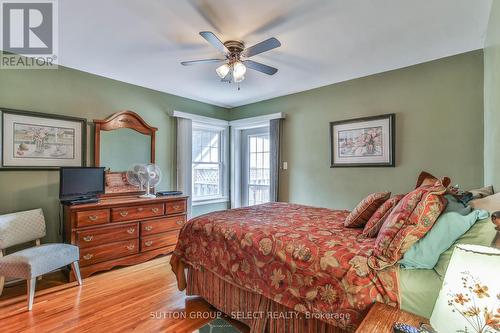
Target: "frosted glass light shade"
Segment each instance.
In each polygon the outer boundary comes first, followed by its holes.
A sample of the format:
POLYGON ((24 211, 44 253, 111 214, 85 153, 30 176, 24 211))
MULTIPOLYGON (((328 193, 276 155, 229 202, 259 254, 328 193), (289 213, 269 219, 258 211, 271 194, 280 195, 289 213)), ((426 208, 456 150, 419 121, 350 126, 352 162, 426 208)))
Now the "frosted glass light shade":
POLYGON ((468 245, 458 244, 454 250, 445 277, 444 281, 430 319, 431 326, 439 333, 462 332, 475 333, 500 332, 500 250, 493 248, 475 245, 468 245))
POLYGON ((243 81, 245 73, 246 73, 246 67, 243 63, 239 62, 237 62, 233 64, 233 74, 234 80, 235 82, 239 82, 243 81))
POLYGON ((228 64, 224 64, 220 66, 216 69, 216 72, 221 79, 223 79, 228 74, 230 70, 230 66, 228 64))

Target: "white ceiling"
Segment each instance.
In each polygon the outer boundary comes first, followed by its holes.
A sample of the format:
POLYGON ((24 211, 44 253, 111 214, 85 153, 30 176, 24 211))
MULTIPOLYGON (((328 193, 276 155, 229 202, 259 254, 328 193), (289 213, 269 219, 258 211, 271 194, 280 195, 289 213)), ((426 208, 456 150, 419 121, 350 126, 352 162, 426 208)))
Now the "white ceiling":
POLYGON ((248 0, 60 0, 60 64, 88 72, 185 97, 225 107, 233 107, 385 71, 403 67, 473 50, 483 48, 491 4, 490 0, 248 0), (242 40, 249 46, 273 36, 281 41, 282 47, 254 57, 252 59, 278 68, 279 72, 272 76, 249 70, 239 92, 234 85, 220 82, 215 72, 216 64, 208 64, 186 67, 180 65, 180 61, 217 57, 219 52, 209 45, 198 33, 204 30, 213 31, 223 41, 231 39, 242 40))

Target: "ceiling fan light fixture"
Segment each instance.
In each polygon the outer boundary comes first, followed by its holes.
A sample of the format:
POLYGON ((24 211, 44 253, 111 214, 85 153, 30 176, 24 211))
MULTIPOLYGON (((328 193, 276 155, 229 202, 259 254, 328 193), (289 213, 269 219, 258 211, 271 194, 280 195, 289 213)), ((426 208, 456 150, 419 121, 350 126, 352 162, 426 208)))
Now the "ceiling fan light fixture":
POLYGON ((254 56, 271 50, 281 46, 280 41, 273 37, 256 44, 250 47, 245 48, 244 42, 235 40, 230 40, 223 42, 212 32, 208 31, 203 31, 199 33, 206 41, 223 54, 224 58, 205 59, 180 62, 182 65, 187 66, 196 64, 211 63, 219 63, 223 62, 224 64, 216 68, 216 72, 222 82, 233 83, 238 83, 238 91, 240 87, 239 83, 245 79, 247 68, 269 75, 275 75, 279 69, 247 59, 254 56), (243 62, 239 59, 245 59, 243 62))
POLYGON ((238 61, 233 64, 233 75, 235 78, 235 82, 237 77, 238 78, 244 77, 244 76, 246 72, 246 67, 242 62, 238 61))
POLYGON ((220 66, 216 69, 216 71, 217 75, 222 79, 226 77, 230 70, 230 66, 228 64, 224 64, 220 66))

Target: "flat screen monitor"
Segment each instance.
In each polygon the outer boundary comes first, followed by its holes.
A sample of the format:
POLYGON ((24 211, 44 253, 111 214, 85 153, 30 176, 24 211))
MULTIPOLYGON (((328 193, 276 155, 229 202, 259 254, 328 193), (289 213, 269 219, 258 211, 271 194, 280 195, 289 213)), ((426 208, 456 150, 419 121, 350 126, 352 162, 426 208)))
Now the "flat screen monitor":
POLYGON ((82 197, 94 197, 99 194, 103 194, 105 190, 105 186, 104 167, 62 167, 60 170, 60 191, 59 195, 60 199, 65 200, 82 197))

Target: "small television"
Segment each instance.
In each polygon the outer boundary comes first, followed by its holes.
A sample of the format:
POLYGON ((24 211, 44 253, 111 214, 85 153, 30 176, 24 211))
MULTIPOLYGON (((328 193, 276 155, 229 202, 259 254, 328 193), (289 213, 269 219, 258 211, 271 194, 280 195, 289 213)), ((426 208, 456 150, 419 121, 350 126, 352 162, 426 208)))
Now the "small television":
POLYGON ((103 194, 105 190, 105 176, 104 167, 62 167, 60 170, 60 188, 59 197, 61 201, 74 201, 80 199, 84 199, 97 198, 98 194, 103 194))

